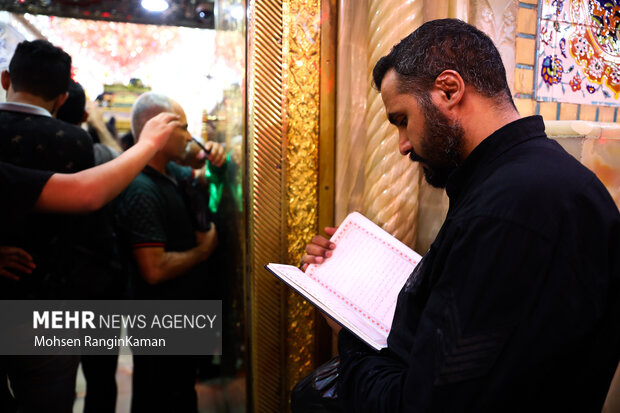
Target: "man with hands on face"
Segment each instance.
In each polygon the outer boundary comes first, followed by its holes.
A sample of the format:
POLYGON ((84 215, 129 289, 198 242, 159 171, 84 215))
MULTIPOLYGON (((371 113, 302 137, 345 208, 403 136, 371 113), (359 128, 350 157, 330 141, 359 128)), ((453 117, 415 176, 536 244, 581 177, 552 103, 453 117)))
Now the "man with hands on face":
MULTIPOLYGON (((174 163, 183 159, 187 143, 191 141, 185 114, 181 106, 165 96, 150 92, 140 96, 134 105, 132 112, 132 131, 135 136, 139 136, 143 124, 153 116, 163 111, 171 111, 180 117, 180 124, 172 134, 168 142, 149 162, 146 168, 129 187, 123 196, 119 210, 121 225, 126 231, 133 246, 133 255, 145 287, 143 293, 149 296, 156 290, 166 291, 166 296, 170 292, 169 287, 157 288, 161 284, 184 275, 206 259, 217 244, 217 236, 214 226, 206 233, 195 233, 182 198, 176 188, 176 182, 190 172, 174 163)), ((216 150, 208 158, 222 163, 222 151, 216 150)), ((141 296, 143 291, 135 291, 141 296)))
MULTIPOLYGON (((133 106, 131 123, 133 136, 139 136, 145 122, 161 112, 169 111, 179 115, 179 124, 164 147, 151 159, 146 167, 122 195, 117 213, 121 235, 128 250, 134 271, 131 277, 131 296, 138 299, 203 299, 208 292, 198 286, 204 285, 204 278, 210 276, 202 265, 213 252, 218 243, 215 225, 211 225, 206 232, 197 231, 179 186, 179 181, 192 176, 192 170, 175 164, 184 158, 186 146, 191 140, 185 113, 178 103, 160 94, 149 92, 140 96, 133 106)), ((159 411, 178 411, 191 412, 197 410, 195 387, 197 359, 190 357, 166 357, 134 356, 134 364, 132 398, 132 412, 159 411)), ((222 147, 214 143, 207 160, 221 165, 225 158, 222 147)))
MULTIPOLYGON (((428 22, 405 38, 375 64, 373 82, 381 93, 388 119, 398 129, 400 153, 421 165, 428 183, 445 188, 450 202, 448 214, 434 242, 400 291, 387 348, 377 353, 343 328, 339 333, 338 393, 343 412, 600 412, 620 355, 620 213, 609 194, 597 177, 546 135, 541 116, 521 118, 512 101, 500 55, 490 39, 474 27, 453 18, 428 22)), ((335 245, 319 235, 306 249, 302 267, 328 259, 335 245)))

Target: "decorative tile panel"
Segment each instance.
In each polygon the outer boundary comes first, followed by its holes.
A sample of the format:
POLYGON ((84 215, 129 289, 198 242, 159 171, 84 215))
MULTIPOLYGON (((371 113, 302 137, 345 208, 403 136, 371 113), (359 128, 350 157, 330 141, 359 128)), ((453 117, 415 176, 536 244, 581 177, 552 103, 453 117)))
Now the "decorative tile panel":
POLYGON ((620 13, 620 5, 606 0, 542 0, 539 7, 540 19, 537 39, 535 96, 536 100, 596 105, 617 106, 620 102, 620 40, 616 33, 618 21, 616 15, 620 13))

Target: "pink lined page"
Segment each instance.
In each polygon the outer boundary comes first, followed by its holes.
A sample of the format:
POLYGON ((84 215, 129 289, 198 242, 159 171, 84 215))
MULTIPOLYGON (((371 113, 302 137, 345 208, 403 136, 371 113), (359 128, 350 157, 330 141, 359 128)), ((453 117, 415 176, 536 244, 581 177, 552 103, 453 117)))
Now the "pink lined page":
POLYGON ((399 292, 421 257, 416 253, 357 212, 349 215, 331 239, 337 246, 331 258, 319 265, 310 265, 306 272, 312 279, 351 309, 366 323, 381 331, 388 333, 392 322, 396 300, 399 292), (341 276, 350 273, 348 277, 341 276))

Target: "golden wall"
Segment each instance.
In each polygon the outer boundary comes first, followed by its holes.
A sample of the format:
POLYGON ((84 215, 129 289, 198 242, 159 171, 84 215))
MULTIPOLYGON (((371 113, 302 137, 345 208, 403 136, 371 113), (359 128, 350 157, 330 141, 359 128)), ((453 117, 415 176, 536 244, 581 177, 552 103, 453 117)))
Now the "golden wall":
POLYGON ((333 139, 333 76, 335 61, 330 57, 334 49, 331 20, 335 17, 335 6, 331 0, 248 1, 248 128, 248 236, 249 294, 250 406, 253 412, 288 411, 289 392, 294 384, 330 354, 330 336, 322 339, 322 321, 312 306, 300 298, 263 268, 269 262, 298 264, 305 247, 320 226, 331 225, 332 217, 333 178, 330 174, 333 139))

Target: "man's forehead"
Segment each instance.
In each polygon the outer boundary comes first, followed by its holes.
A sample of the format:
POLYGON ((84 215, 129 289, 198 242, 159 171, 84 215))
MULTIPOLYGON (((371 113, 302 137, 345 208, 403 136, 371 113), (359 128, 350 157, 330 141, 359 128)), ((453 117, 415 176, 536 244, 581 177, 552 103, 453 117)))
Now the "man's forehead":
POLYGON ((383 79, 381 83, 381 96, 384 104, 389 117, 390 108, 395 102, 395 98, 400 94, 398 86, 398 78, 396 73, 392 68, 386 74, 383 79))
POLYGON ((386 72, 381 82, 380 91, 383 95, 384 89, 389 89, 389 91, 394 91, 392 90, 398 86, 399 80, 398 74, 394 68, 389 68, 386 72))
POLYGON ((181 110, 175 110, 174 113, 180 116, 179 117, 179 122, 183 128, 184 127, 187 126, 187 120, 185 112, 184 113, 183 109, 179 109, 181 110))

